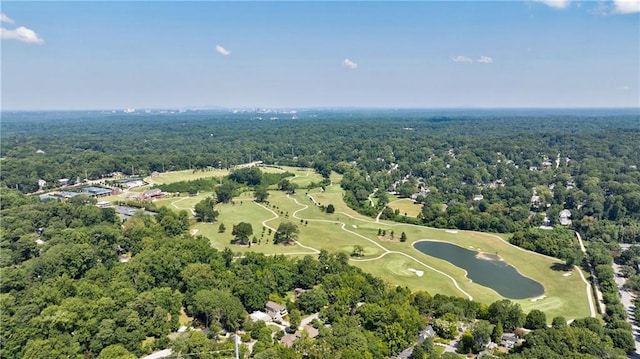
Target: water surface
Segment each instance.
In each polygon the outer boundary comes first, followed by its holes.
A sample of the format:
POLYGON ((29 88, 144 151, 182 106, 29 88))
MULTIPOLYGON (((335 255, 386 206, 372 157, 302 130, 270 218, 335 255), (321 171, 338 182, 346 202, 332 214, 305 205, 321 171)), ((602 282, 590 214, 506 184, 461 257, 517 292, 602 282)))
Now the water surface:
POLYGON ((435 241, 421 241, 414 244, 414 248, 427 255, 448 261, 454 265, 467 271, 467 277, 477 284, 493 289, 501 295, 507 298, 514 299, 521 299, 540 296, 545 292, 543 286, 539 283, 518 273, 516 269, 501 259, 496 254, 478 252, 461 247, 450 243, 435 241))

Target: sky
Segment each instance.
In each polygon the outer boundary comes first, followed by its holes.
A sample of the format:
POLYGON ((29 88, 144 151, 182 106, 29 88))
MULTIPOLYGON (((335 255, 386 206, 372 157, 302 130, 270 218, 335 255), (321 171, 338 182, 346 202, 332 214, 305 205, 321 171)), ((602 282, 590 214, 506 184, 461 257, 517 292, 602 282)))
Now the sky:
POLYGON ((44 110, 190 108, 218 106, 228 108, 381 107, 389 108, 640 107, 640 0, 591 1, 549 0, 541 1, 299 2, 170 2, 166 1, 110 2, 49 1, 45 2, 3 1, 1 5, 1 110, 44 110))

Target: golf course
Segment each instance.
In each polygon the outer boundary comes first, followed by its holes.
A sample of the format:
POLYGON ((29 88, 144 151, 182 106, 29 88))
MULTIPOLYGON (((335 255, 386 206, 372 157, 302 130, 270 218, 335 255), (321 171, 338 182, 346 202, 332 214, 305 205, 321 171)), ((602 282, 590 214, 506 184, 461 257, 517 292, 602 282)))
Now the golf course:
MULTIPOLYGON (((476 258, 500 261, 501 265, 513 267, 520 276, 540 284, 544 290, 542 294, 521 299, 507 298, 520 304, 525 312, 535 309, 544 310, 549 320, 557 315, 570 319, 596 315, 591 301, 589 285, 580 269, 576 267, 569 271, 558 270, 561 260, 522 249, 508 243, 508 235, 455 230, 438 229, 374 219, 359 214, 348 207, 343 201, 343 191, 339 184, 341 175, 332 172, 330 186, 307 189, 310 183, 319 183, 323 178, 311 169, 284 167, 261 169, 270 172, 287 171, 296 175, 288 180, 299 187, 293 195, 270 188, 266 203, 256 203, 252 192, 244 192, 230 202, 217 205, 218 217, 215 223, 194 223, 190 234, 204 236, 210 240, 213 247, 220 249, 227 247, 238 253, 254 251, 272 255, 278 254, 299 256, 316 255, 323 249, 332 252, 341 251, 351 255, 356 247, 360 249, 360 256, 351 256, 351 263, 393 285, 407 286, 413 290, 426 290, 433 295, 437 293, 466 297, 486 304, 505 298, 495 290, 471 281, 466 271, 446 260, 425 254, 413 246, 420 241, 439 241, 477 252, 476 258), (273 235, 281 222, 293 222, 301 230, 294 245, 273 245, 273 235), (231 244, 233 224, 246 221, 252 225, 254 242, 251 246, 231 244), (334 205, 335 212, 330 214, 323 211, 322 206, 334 205), (406 234, 406 241, 400 242, 401 233, 406 234), (226 229, 221 232, 220 223, 226 229)), ((225 176, 229 171, 215 170, 208 172, 185 171, 165 173, 147 181, 153 183, 169 183, 200 178, 225 176)), ((200 193, 195 196, 171 197, 157 200, 155 204, 177 210, 185 210, 193 216, 193 206, 213 193, 200 193)), ((414 216, 419 212, 419 206, 406 199, 394 199, 388 206, 414 216)), ((501 281, 500 275, 489 280, 501 281)))

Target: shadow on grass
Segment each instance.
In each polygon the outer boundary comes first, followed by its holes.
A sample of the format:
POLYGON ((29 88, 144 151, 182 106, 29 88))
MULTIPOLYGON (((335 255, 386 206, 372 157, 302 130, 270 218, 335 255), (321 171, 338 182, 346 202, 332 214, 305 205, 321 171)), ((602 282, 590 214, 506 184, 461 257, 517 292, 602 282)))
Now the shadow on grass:
POLYGON ((573 268, 572 266, 568 266, 564 263, 556 262, 551 265, 550 268, 555 271, 562 271, 567 272, 572 270, 573 268))

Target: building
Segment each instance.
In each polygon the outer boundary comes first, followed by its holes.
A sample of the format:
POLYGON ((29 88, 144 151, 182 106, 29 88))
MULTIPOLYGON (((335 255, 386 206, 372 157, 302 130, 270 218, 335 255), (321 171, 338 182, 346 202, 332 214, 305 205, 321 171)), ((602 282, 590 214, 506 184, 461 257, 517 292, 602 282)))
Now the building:
POLYGON ((570 218, 571 217, 571 213, 570 210, 566 209, 565 209, 561 211, 559 215, 560 219, 560 224, 566 226, 571 225, 572 222, 570 218))
POLYGON ((130 178, 128 179, 118 180, 117 183, 122 186, 128 188, 140 187, 145 185, 146 184, 142 179, 138 178, 130 178))
POLYGON ((165 196, 165 193, 160 190, 159 188, 155 188, 155 189, 146 190, 141 194, 136 197, 137 200, 142 201, 147 201, 156 199, 161 198, 165 196))
POLYGON ((112 190, 98 187, 87 187, 82 189, 83 193, 88 195, 92 197, 101 197, 108 196, 112 194, 112 190))
POLYGON ((268 301, 265 306, 266 312, 274 321, 282 320, 282 317, 288 314, 286 307, 272 301, 268 301))
POLYGON ((151 177, 154 178, 159 177, 160 173, 159 175, 159 172, 155 171, 151 173, 151 177))
POLYGON ((475 196, 474 194, 473 201, 480 201, 484 199, 482 198, 484 198, 482 194, 476 194, 475 196))
POLYGON ((39 179, 38 182, 38 186, 41 188, 46 186, 47 184, 47 182, 45 180, 41 179, 39 179))
POLYGON ((271 322, 271 316, 261 311, 255 311, 249 315, 251 320, 254 322, 261 321, 265 321, 263 322, 267 323, 271 322))

